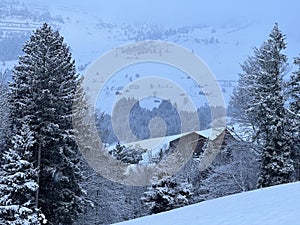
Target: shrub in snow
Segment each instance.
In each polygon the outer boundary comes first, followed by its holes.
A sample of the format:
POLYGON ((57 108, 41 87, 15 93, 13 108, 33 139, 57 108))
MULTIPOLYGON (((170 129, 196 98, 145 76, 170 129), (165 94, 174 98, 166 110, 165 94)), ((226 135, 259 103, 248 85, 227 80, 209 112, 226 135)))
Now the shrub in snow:
POLYGON ((153 183, 144 194, 144 197, 141 198, 141 200, 144 204, 148 206, 151 214, 154 214, 180 207, 189 204, 192 196, 192 188, 190 184, 186 183, 178 183, 172 176, 166 176, 159 180, 157 176, 153 183))
POLYGON ((123 146, 118 143, 114 149, 108 152, 110 153, 110 154, 118 160, 119 160, 125 163, 132 164, 138 164, 142 159, 143 150, 139 148, 132 148, 123 146))
POLYGON ((201 196, 197 196, 199 199, 204 200, 220 197, 236 193, 252 190, 256 188, 257 180, 258 180, 259 168, 258 155, 261 153, 256 151, 257 147, 253 143, 241 141, 237 142, 236 141, 230 142, 228 144, 221 154, 228 155, 228 159, 222 160, 221 158, 220 162, 214 162, 207 171, 207 173, 203 180, 201 180, 201 185, 199 189, 200 195, 201 196))

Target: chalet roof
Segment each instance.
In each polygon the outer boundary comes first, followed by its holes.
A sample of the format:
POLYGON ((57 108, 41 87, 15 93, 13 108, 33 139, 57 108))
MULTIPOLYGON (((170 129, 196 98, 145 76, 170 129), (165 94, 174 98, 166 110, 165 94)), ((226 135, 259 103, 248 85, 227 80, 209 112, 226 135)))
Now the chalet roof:
MULTIPOLYGON (((201 161, 203 161, 201 164, 203 170, 207 168, 214 159, 220 150, 219 148, 211 147, 207 149, 203 152, 201 150, 204 144, 204 142, 199 141, 204 139, 205 143, 207 143, 205 139, 208 139, 212 141, 211 143, 217 143, 221 140, 226 136, 230 138, 238 139, 235 134, 233 130, 226 128, 216 128, 212 129, 209 129, 197 131, 193 131, 171 136, 161 137, 148 139, 134 142, 126 143, 120 143, 129 148, 133 148, 137 149, 138 148, 147 150, 143 154, 143 160, 139 163, 143 164, 147 164, 151 163, 151 157, 159 155, 160 151, 163 150, 163 151, 168 150, 173 143, 177 146, 177 142, 182 138, 186 138, 188 140, 189 144, 193 143, 195 150, 194 154, 203 156, 201 161)), ((113 145, 108 148, 108 150, 112 149, 116 146, 113 145)))
POLYGON ((209 129, 197 131, 193 131, 175 135, 163 137, 152 138, 134 142, 127 143, 123 143, 121 144, 127 147, 137 147, 137 146, 143 149, 152 150, 156 150, 157 148, 158 152, 160 149, 165 150, 169 148, 169 144, 173 141, 174 141, 188 135, 196 133, 196 134, 201 136, 205 138, 210 138, 208 139, 213 140, 219 136, 222 132, 226 131, 231 132, 229 129, 225 128, 216 128, 212 129, 209 129))

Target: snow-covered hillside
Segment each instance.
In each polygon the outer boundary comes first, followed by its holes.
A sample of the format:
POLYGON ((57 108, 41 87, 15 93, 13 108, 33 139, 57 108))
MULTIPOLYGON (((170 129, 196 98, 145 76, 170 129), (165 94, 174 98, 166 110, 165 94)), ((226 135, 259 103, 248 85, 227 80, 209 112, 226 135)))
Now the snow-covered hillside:
POLYGON ((300 205, 300 182, 295 183, 285 184, 243 193, 203 202, 193 205, 154 215, 144 217, 129 221, 118 223, 118 225, 300 225, 300 215, 299 211, 300 205))

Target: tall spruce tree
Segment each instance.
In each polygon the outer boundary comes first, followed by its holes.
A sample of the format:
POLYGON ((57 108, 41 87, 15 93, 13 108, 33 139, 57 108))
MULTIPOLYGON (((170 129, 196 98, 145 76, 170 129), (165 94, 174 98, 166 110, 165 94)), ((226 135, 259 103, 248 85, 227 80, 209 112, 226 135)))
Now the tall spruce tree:
POLYGON ((243 102, 249 102, 241 108, 245 113, 246 118, 251 122, 255 129, 255 133, 254 138, 263 146, 263 152, 261 158, 261 164, 260 177, 257 184, 262 187, 291 182, 294 169, 291 157, 291 149, 289 136, 286 129, 287 122, 284 96, 283 91, 284 87, 283 76, 285 75, 287 66, 287 57, 281 52, 286 48, 285 35, 278 29, 278 25, 276 24, 271 32, 267 41, 263 43, 261 47, 254 49, 254 56, 249 58, 242 67, 244 74, 241 78, 245 84, 236 91, 235 96, 239 95, 244 97, 243 102), (254 65, 251 71, 251 65, 254 65), (246 88, 244 85, 249 85, 246 88))
POLYGON ((287 113, 285 107, 283 75, 285 75, 287 66, 287 57, 281 52, 286 48, 285 35, 278 29, 278 25, 276 23, 268 39, 261 47, 254 52, 260 69, 259 74, 256 79, 255 90, 255 104, 248 110, 255 115, 258 126, 258 136, 263 138, 263 150, 261 172, 260 177, 258 181, 258 185, 264 187, 291 182, 293 179, 294 169, 291 157, 292 150, 291 148, 289 136, 287 133, 287 113))
POLYGON ((39 29, 37 29, 23 48, 25 55, 19 58, 19 64, 15 67, 13 76, 14 82, 11 86, 11 95, 10 99, 12 107, 11 111, 11 115, 13 119, 13 136, 19 129, 24 120, 33 134, 33 145, 28 148, 32 153, 31 160, 38 171, 37 182, 39 186, 37 190, 35 200, 37 205, 45 215, 50 224, 73 224, 79 213, 83 211, 84 199, 83 195, 84 193, 80 185, 81 174, 80 167, 80 158, 73 134, 72 117, 72 107, 73 101, 76 95, 76 89, 78 82, 78 77, 75 71, 75 65, 68 47, 63 42, 63 37, 57 32, 53 31, 51 27, 45 24, 39 29))

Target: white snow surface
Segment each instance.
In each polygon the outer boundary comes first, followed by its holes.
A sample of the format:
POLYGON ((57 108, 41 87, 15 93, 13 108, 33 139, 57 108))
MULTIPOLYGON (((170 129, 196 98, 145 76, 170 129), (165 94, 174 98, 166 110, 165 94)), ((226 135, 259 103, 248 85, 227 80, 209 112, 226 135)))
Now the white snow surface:
POLYGON ((300 215, 299 211, 300 205, 300 182, 286 184, 242 193, 207 201, 154 215, 143 217, 129 221, 117 223, 119 225, 300 225, 300 215))

